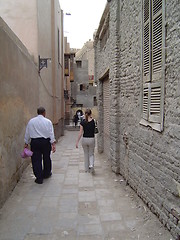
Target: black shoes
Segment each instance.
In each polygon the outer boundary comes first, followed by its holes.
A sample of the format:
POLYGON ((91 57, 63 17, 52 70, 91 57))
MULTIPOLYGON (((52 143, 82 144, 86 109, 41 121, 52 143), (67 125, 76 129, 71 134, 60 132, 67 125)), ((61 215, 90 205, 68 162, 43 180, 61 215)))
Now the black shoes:
POLYGON ((51 173, 47 176, 43 176, 43 178, 43 179, 37 179, 39 178, 37 178, 35 179, 35 183, 40 184, 44 183, 43 182, 43 180, 44 179, 50 178, 52 175, 52 173, 51 173))
POLYGON ((44 179, 50 178, 52 175, 52 173, 51 173, 47 176, 43 176, 44 179))
POLYGON ((35 182, 35 183, 40 184, 44 183, 43 182, 43 180, 41 179, 37 179, 36 177, 35 182))

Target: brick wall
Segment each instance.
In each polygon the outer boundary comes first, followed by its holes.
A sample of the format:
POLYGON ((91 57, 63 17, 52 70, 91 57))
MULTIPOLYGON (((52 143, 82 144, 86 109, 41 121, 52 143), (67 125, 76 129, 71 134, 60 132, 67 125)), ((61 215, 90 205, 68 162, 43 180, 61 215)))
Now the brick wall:
MULTIPOLYGON (((127 1, 119 1, 114 0, 109 3, 109 9, 110 15, 109 22, 110 36, 102 52, 100 49, 100 40, 96 39, 95 46, 96 50, 95 53, 96 65, 95 73, 98 80, 105 70, 109 67, 110 85, 110 107, 111 111, 110 120, 110 158, 112 162, 112 171, 119 172, 124 176, 126 180, 137 193, 147 204, 152 211, 158 216, 160 220, 171 232, 177 240, 180 235, 180 193, 177 191, 180 186, 180 126, 180 92, 178 71, 180 71, 179 57, 179 31, 178 26, 180 18, 179 14, 180 6, 177 0, 166 3, 166 48, 165 71, 165 98, 164 121, 164 131, 161 133, 139 124, 141 115, 141 30, 142 13, 141 11, 141 0, 127 1)), ((100 116, 103 116, 101 107, 102 101, 101 93, 102 89, 100 82, 98 90, 100 116)), ((102 140, 101 134, 99 134, 100 144, 102 140)), ((98 123, 102 124, 103 120, 98 123)))
POLYGON ((110 17, 110 23, 109 30, 110 28, 114 31, 110 31, 109 36, 105 45, 102 49, 101 43, 98 39, 98 33, 97 33, 95 41, 95 79, 98 85, 97 93, 98 97, 99 121, 98 147, 99 152, 102 152, 104 148, 103 115, 103 96, 102 92, 103 90, 103 86, 102 81, 108 70, 109 70, 109 86, 111 95, 110 100, 110 120, 109 124, 111 144, 109 149, 111 158, 113 171, 119 172, 119 147, 117 143, 119 143, 119 112, 116 110, 119 109, 119 86, 120 88, 119 81, 119 68, 116 67, 119 65, 119 39, 117 30, 117 26, 119 23, 117 16, 118 6, 118 2, 114 1, 112 3, 112 8, 109 9, 109 5, 107 5, 104 13, 103 17, 106 18, 110 11, 109 19, 110 17))

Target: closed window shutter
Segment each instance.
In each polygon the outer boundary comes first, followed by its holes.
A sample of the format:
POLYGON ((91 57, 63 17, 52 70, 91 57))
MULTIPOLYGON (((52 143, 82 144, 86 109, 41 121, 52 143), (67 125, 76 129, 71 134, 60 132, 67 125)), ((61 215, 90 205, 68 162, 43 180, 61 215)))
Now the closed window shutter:
POLYGON ((164 13, 163 8, 164 0, 144 0, 143 3, 143 75, 143 92, 142 117, 149 122, 156 123, 160 124, 159 130, 162 131, 163 118, 164 98, 164 73, 163 75, 164 67, 164 57, 165 59, 164 50, 165 37, 164 30, 164 13))
POLYGON ((162 0, 152 0, 152 71, 151 92, 151 97, 150 106, 149 121, 154 122, 161 123, 161 116, 163 113, 162 98, 164 97, 162 89, 163 85, 162 83, 163 81, 163 73, 162 75, 163 67, 163 36, 163 23, 162 18, 163 20, 162 9, 162 0))
POLYGON ((152 81, 160 81, 162 78, 162 47, 163 49, 162 40, 162 36, 163 38, 162 31, 162 0, 153 0, 152 9, 152 15, 153 13, 152 20, 152 81))
POLYGON ((148 0, 144 0, 144 4, 143 23, 143 82, 149 82, 150 80, 150 75, 151 63, 150 46, 150 37, 151 33, 150 28, 150 1, 148 0))
POLYGON ((150 91, 149 87, 150 89, 150 84, 148 83, 144 84, 143 85, 143 118, 147 120, 148 120, 149 116, 149 101, 150 91))
POLYGON ((161 84, 159 83, 151 83, 150 86, 150 100, 149 117, 149 121, 152 122, 161 123, 161 84))
POLYGON ((151 69, 151 25, 150 17, 151 15, 151 9, 150 0, 144 0, 143 5, 143 69, 143 96, 142 113, 142 117, 146 120, 150 119, 149 118, 149 111, 150 103, 149 105, 150 99, 150 91, 151 69))

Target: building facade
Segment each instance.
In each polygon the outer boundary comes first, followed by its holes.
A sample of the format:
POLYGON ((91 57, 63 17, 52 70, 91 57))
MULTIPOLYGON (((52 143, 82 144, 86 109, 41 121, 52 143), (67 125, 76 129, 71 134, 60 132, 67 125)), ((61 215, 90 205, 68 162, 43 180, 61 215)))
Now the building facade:
POLYGON ((39 82, 40 80, 37 67, 28 51, 22 43, 2 19, 0 17, 0 91, 0 207, 1 207, 21 177, 23 171, 29 163, 27 159, 25 160, 20 157, 20 154, 23 149, 25 129, 27 123, 32 116, 36 115, 37 104, 39 101, 39 92, 34 90, 39 88, 39 82))
POLYGON ((47 1, 35 0, 30 1, 26 0, 20 0, 16 1, 10 0, 4 1, 0 0, 0 15, 10 28, 17 35, 21 42, 25 45, 38 68, 39 68, 39 58, 43 59, 48 58, 47 64, 47 68, 43 68, 40 72, 40 78, 38 91, 39 93, 39 101, 36 105, 41 105, 45 107, 47 112, 47 117, 51 119, 54 125, 56 138, 58 139, 63 134, 64 124, 64 65, 64 55, 63 48, 64 50, 63 23, 63 13, 60 7, 58 0, 47 1))
POLYGON ((107 4, 101 19, 100 24, 95 37, 95 78, 97 79, 98 89, 97 93, 99 114, 99 119, 98 152, 106 152, 112 164, 112 171, 122 174, 127 182, 145 202, 152 211, 157 215, 159 219, 169 230, 176 239, 180 239, 180 210, 179 206, 180 196, 180 159, 179 148, 180 140, 179 121, 180 99, 179 80, 178 73, 180 69, 179 58, 179 27, 180 17, 179 13, 180 7, 179 1, 151 0, 138 0, 132 1, 110 0, 107 4))
POLYGON ((64 57, 64 89, 65 107, 65 125, 69 125, 72 118, 72 106, 74 102, 72 96, 72 84, 74 81, 74 63, 75 49, 71 50, 70 45, 67 41, 67 37, 64 38, 65 43, 64 46, 65 46, 64 57))
POLYGON ((23 148, 24 140, 25 128, 29 119, 37 115, 37 107, 44 106, 47 113, 47 117, 51 119, 53 123, 57 140, 63 134, 64 128, 64 49, 63 26, 63 14, 60 8, 58 0, 47 1, 35 0, 30 1, 24 0, 13 1, 9 0, 5 1, 0 0, 0 37, 0 129, 0 200, 0 207, 9 195, 9 194, 19 180, 23 171, 29 162, 21 159, 20 154, 23 148), (47 67, 39 69, 40 63, 47 62, 47 67))
POLYGON ((81 49, 76 52, 74 60, 74 82, 72 82, 72 92, 71 94, 74 101, 73 108, 74 109, 73 113, 75 114, 75 113, 78 109, 83 111, 84 112, 86 108, 91 108, 95 117, 97 118, 98 114, 97 113, 97 108, 96 89, 96 85, 94 79, 94 52, 93 41, 89 40, 84 45, 81 49))

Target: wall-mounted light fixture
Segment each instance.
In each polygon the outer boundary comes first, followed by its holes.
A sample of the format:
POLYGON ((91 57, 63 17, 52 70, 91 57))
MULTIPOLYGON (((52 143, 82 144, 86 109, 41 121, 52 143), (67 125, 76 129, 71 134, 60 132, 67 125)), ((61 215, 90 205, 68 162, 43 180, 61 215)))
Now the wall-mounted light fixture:
POLYGON ((47 61, 52 59, 50 58, 41 58, 39 54, 39 74, 41 70, 41 69, 45 67, 47 68, 47 61))

